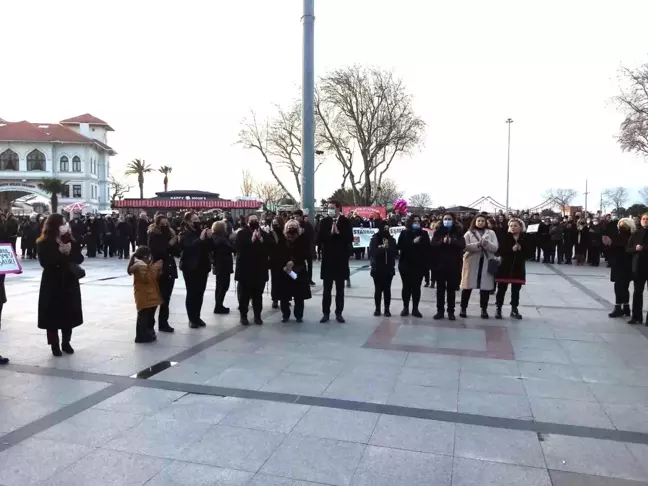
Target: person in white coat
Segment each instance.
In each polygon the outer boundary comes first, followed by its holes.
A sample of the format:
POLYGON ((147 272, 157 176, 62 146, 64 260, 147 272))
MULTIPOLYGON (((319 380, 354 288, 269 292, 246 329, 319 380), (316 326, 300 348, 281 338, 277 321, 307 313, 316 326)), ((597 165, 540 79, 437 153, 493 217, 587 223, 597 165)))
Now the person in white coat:
POLYGON ((488 272, 489 260, 495 259, 495 254, 498 249, 498 241, 495 232, 487 228, 486 216, 478 215, 472 221, 469 230, 463 235, 466 243, 463 261, 461 288, 461 306, 460 317, 467 318, 467 309, 471 294, 473 289, 478 289, 480 293, 481 318, 489 319, 487 308, 491 291, 495 289, 495 276, 488 272))

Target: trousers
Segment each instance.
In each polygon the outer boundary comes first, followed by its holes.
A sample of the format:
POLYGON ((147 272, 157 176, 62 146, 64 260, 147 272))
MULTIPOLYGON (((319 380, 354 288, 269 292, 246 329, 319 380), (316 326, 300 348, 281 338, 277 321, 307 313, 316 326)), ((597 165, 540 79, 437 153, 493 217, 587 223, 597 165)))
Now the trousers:
POLYGON ((155 335, 155 314, 157 307, 152 307, 139 310, 138 312, 136 324, 136 338, 144 338, 155 335))
MULTIPOLYGON (((304 300, 296 298, 294 300, 294 315, 296 319, 302 319, 304 314, 304 300)), ((281 310, 282 314, 285 318, 289 317, 291 313, 290 300, 281 300, 280 305, 281 310)))
POLYGON ((70 343, 72 334, 72 329, 61 329, 61 340, 59 340, 59 334, 58 330, 47 330, 47 336, 48 344, 51 345, 58 344, 62 341, 64 343, 70 343))
POLYGON ((389 311, 391 300, 391 287, 393 276, 388 274, 383 275, 373 275, 374 287, 374 297, 375 307, 378 311, 381 307, 381 303, 384 298, 384 309, 389 311))
POLYGON ((263 293, 265 286, 265 282, 240 282, 239 280, 237 288, 240 316, 247 316, 250 300, 252 301, 252 308, 255 317, 260 317, 262 312, 262 305, 263 293))
MULTIPOLYGON (((506 293, 508 289, 509 285, 508 283, 498 283, 498 286, 496 296, 496 305, 501 308, 503 305, 506 293)), ((515 284, 511 284, 511 301, 510 303, 513 308, 517 308, 519 305, 519 298, 522 285, 518 283, 513 283, 515 284)))
POLYGON ((185 304, 188 317, 190 322, 194 323, 201 321, 201 311, 209 272, 205 270, 199 269, 200 270, 188 271, 183 271, 183 276, 186 287, 186 295, 185 304))
POLYGON ((648 279, 644 276, 638 276, 634 281, 634 286, 632 306, 632 317, 638 319, 642 319, 643 311, 643 293, 648 279))
POLYGON ((342 315, 344 308, 344 291, 345 279, 323 279, 323 288, 322 307, 323 315, 330 315, 332 298, 332 293, 333 283, 335 282, 336 293, 335 302, 336 306, 335 313, 337 315, 342 315))
POLYGON ((411 298, 413 310, 417 310, 418 308, 421 296, 421 286, 423 278, 423 275, 416 273, 404 272, 400 272, 402 283, 402 298, 404 307, 408 309, 411 298))
POLYGON ((229 290, 231 279, 231 273, 220 273, 216 275, 215 300, 215 309, 221 309, 224 305, 224 300, 228 290, 229 290))
POLYGON ((436 289, 437 311, 444 313, 444 304, 448 305, 447 306, 447 310, 449 313, 453 313, 455 309, 456 301, 456 291, 453 287, 449 285, 446 279, 438 278, 436 281, 436 289))
MULTIPOLYGON (((470 298, 472 293, 472 289, 463 289, 461 293, 461 305, 460 303, 462 309, 466 309, 468 306, 470 298)), ((480 290, 480 309, 487 309, 490 296, 490 291, 486 290, 480 290)))
POLYGON ((629 289, 630 281, 614 281, 615 303, 617 305, 626 305, 630 303, 630 293, 629 289))
POLYGON ((168 324, 169 314, 169 309, 170 301, 174 287, 175 282, 175 278, 163 277, 159 280, 159 288, 162 299, 162 303, 159 310, 159 324, 162 326, 168 324))

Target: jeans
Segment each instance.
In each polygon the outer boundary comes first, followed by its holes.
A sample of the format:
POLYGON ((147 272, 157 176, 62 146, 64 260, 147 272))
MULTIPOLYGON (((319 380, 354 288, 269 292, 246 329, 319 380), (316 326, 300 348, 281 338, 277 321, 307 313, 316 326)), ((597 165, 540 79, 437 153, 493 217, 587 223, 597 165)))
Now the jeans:
POLYGON ((183 276, 186 287, 186 297, 185 304, 189 321, 192 323, 200 322, 201 318, 200 316, 209 272, 204 270, 198 270, 196 271, 183 271, 183 276))
POLYGON ((175 279, 167 276, 160 278, 159 283, 159 288, 163 303, 160 305, 159 316, 159 322, 160 326, 168 325, 169 313, 169 308, 170 300, 173 290, 175 282, 175 279))
POLYGON ((265 282, 239 282, 237 287, 239 307, 239 310, 242 317, 246 317, 249 309, 250 299, 252 302, 252 307, 255 318, 260 318, 262 311, 263 292, 265 287, 265 282))
MULTIPOLYGON (((472 289, 463 289, 461 293, 461 305, 460 303, 462 309, 466 309, 468 306, 472 291, 472 289)), ((490 296, 490 291, 486 290, 480 290, 480 307, 483 311, 487 308, 490 296)))
POLYGON ((381 306, 381 302, 384 296, 384 308, 386 311, 390 309, 391 295, 391 287, 393 276, 388 274, 383 275, 373 275, 374 287, 374 298, 375 306, 376 310, 380 310, 381 306))
MULTIPOLYGON (((507 283, 498 283, 498 287, 496 295, 496 304, 498 308, 501 308, 503 305, 505 297, 509 284, 507 283)), ((515 284, 511 284, 511 306, 516 309, 519 305, 519 298, 522 285, 514 283, 515 284)))
POLYGON ((344 291, 345 279, 325 279, 323 281, 323 288, 322 307, 323 315, 330 315, 332 296, 332 290, 333 284, 335 281, 336 292, 335 305, 336 303, 335 315, 342 315, 344 308, 344 291))
POLYGON ((643 309, 643 294, 647 281, 646 276, 638 276, 634 281, 634 286, 632 308, 632 317, 639 320, 642 319, 643 309))
POLYGON ((443 313, 444 311, 444 304, 447 304, 447 309, 448 313, 454 313, 455 309, 456 301, 456 290, 448 284, 447 280, 439 278, 436 281, 437 287, 436 291, 437 309, 438 312, 443 313))
POLYGON ((421 286, 423 278, 423 275, 416 273, 404 272, 400 272, 402 283, 402 297, 404 308, 409 308, 410 298, 411 298, 413 310, 417 311, 421 296, 421 286))
POLYGON ((222 309, 224 306, 224 300, 228 290, 229 290, 231 278, 231 273, 221 273, 216 275, 215 300, 215 309, 222 309))

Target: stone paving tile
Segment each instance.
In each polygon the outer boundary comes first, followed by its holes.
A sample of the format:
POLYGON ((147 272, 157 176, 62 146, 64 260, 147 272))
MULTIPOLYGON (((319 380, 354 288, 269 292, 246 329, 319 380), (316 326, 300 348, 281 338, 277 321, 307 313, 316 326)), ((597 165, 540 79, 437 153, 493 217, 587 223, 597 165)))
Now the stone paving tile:
POLYGON ((298 435, 293 433, 281 444, 268 460, 261 470, 262 473, 327 484, 345 486, 349 484, 366 447, 364 444, 338 441, 298 435))
POLYGON ((566 365, 545 363, 538 363, 522 361, 517 363, 518 365, 522 378, 538 378, 552 380, 583 381, 583 378, 576 367, 570 365, 566 365))
POLYGON ((227 367, 202 366, 182 363, 167 369, 155 375, 155 380, 159 380, 173 382, 195 384, 203 384, 223 372, 227 367))
POLYGON ((648 482, 621 479, 587 475, 561 471, 549 471, 553 486, 648 486, 648 482))
POLYGON ((393 392, 387 400, 387 404, 408 407, 448 411, 457 411, 457 391, 452 389, 401 384, 399 383, 395 387, 393 392))
POLYGON ((648 433, 648 407, 640 406, 625 405, 603 404, 602 406, 605 412, 617 429, 638 432, 648 433))
POLYGON ((639 480, 644 481, 648 480, 647 473, 642 469, 637 460, 631 453, 625 443, 594 439, 571 437, 550 434, 546 436, 541 445, 544 453, 547 466, 550 469, 617 478, 639 480))
POLYGON ((230 469, 216 467, 198 464, 185 463, 177 461, 165 468, 148 482, 147 481, 146 486, 197 486, 216 485, 243 486, 247 485, 253 476, 253 473, 230 469))
POLYGON ((462 372, 470 372, 482 374, 490 374, 506 376, 519 376, 519 370, 516 362, 512 361, 492 359, 463 357, 461 363, 461 368, 462 372))
POLYGON ((441 370, 450 370, 457 371, 461 369, 462 357, 451 355, 442 355, 418 353, 410 353, 405 364, 405 367, 425 368, 429 368, 441 370))
POLYGON ((644 444, 638 444, 628 443, 627 446, 637 461, 643 468, 646 474, 648 475, 648 445, 644 444))
POLYGON ((597 403, 578 401, 548 398, 528 397, 535 421, 564 424, 604 428, 614 428, 612 423, 601 405, 597 403))
POLYGON ((404 367, 398 379, 399 383, 411 385, 430 386, 458 390, 459 384, 459 370, 448 369, 440 370, 425 368, 404 367))
POLYGON ((192 394, 188 394, 160 410, 153 418, 169 419, 183 421, 188 421, 203 422, 213 424, 217 424, 230 413, 237 409, 241 408, 247 404, 246 400, 234 397, 222 397, 192 394))
POLYGON ((289 373, 301 374, 315 376, 330 376, 334 378, 340 374, 347 365, 342 361, 311 358, 307 359, 303 359, 295 360, 288 365, 283 371, 289 373))
POLYGON ((452 455, 455 441, 455 424, 452 423, 406 417, 382 415, 376 426, 369 442, 371 445, 429 453, 452 455))
POLYGON ((96 409, 88 409, 36 435, 36 439, 47 439, 62 442, 96 447, 100 447, 124 432, 141 422, 146 416, 124 413, 120 413, 96 409))
POLYGON ((0 453, 0 483, 4 486, 23 486, 36 485, 59 473, 94 450, 93 448, 74 444, 65 444, 47 440, 40 440, 31 438, 24 441, 0 453))
POLYGON ((380 415, 372 413, 321 407, 313 407, 307 412, 292 431, 297 434, 335 440, 352 442, 367 443, 372 435, 378 421, 380 415))
POLYGON ((395 485, 422 486, 450 486, 452 478, 453 459, 449 456, 429 454, 424 453, 386 448, 382 447, 368 446, 356 471, 351 484, 353 486, 391 486, 395 485))
POLYGON ((58 410, 64 406, 57 403, 18 399, 19 398, 7 398, 0 400, 0 430, 11 432, 32 422, 58 410))
POLYGON ((528 431, 509 430, 486 427, 457 424, 456 431, 454 455, 464 458, 534 467, 545 468, 545 463, 541 447, 536 433, 528 431))
POLYGON ((515 395, 526 395, 525 387, 521 379, 516 376, 491 375, 468 372, 462 372, 460 378, 460 390, 479 391, 485 391, 493 393, 497 393, 515 395))
POLYGON ((134 387, 126 390, 96 405, 94 408, 99 409, 117 412, 150 415, 154 414, 172 402, 182 397, 186 393, 173 391, 134 387))
POLYGON ((311 396, 320 396, 328 387, 333 380, 333 376, 317 376, 288 373, 284 371, 269 381, 261 387, 261 391, 265 391, 283 393, 311 396))
POLYGON ((459 393, 458 412, 496 417, 530 420, 532 419, 532 415, 527 396, 497 394, 493 393, 462 390, 459 393))
POLYGON ((226 369, 221 373, 203 383, 210 386, 240 388, 254 390, 259 390, 267 383, 279 375, 280 371, 273 369, 247 369, 232 367, 226 369))
POLYGON ((554 380, 535 378, 523 379, 524 386, 529 397, 554 398, 581 401, 595 402, 597 401, 587 384, 581 382, 558 380, 554 380))
POLYGON ((86 486, 90 485, 113 486, 140 486, 145 484, 166 466, 170 465, 171 461, 163 459, 141 455, 101 449, 97 449, 66 469, 52 477, 42 485, 45 486, 86 486))
POLYGON ((181 459, 186 461, 252 472, 257 472, 268 459, 274 451, 285 439, 286 435, 281 433, 259 430, 217 425, 212 428, 197 441, 193 442, 184 450, 181 459))
POLYGON ((336 377, 323 394, 326 397, 365 402, 378 403, 386 403, 393 391, 395 386, 395 379, 382 381, 364 379, 351 376, 344 377, 336 377))
POLYGON ((456 458, 454 462, 452 480, 452 486, 494 486, 513 485, 536 486, 552 486, 550 478, 546 469, 542 469, 508 464, 488 462, 484 461, 461 458, 456 458))
POLYGON ((623 367, 619 368, 615 367, 590 367, 580 366, 578 369, 585 382, 592 383, 604 383, 617 385, 640 386, 648 387, 648 374, 645 370, 623 367))
POLYGON ((247 400, 245 404, 237 408, 220 422, 221 425, 257 429, 288 434, 302 418, 310 408, 309 406, 257 400, 247 400))
POLYGON ((316 483, 297 480, 264 474, 257 474, 247 486, 315 486, 322 483, 316 483))
POLYGON ((602 403, 626 405, 643 405, 648 404, 648 387, 636 387, 624 385, 614 385, 598 383, 590 383, 589 386, 593 392, 598 401, 602 403))

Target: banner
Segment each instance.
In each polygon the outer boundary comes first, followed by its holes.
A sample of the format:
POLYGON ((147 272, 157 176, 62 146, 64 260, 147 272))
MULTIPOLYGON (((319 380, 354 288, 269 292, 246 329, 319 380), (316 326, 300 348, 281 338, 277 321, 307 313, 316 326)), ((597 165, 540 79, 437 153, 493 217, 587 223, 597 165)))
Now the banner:
POLYGON ((0 274, 18 274, 22 273, 22 268, 19 262, 15 252, 11 244, 7 243, 0 243, 0 274))
POLYGON ((346 216, 355 211, 361 217, 369 219, 372 216, 376 217, 377 215, 382 220, 386 219, 386 208, 381 206, 359 207, 361 206, 344 206, 342 209, 342 213, 346 216))
MULTIPOLYGON (((378 233, 378 228, 365 228, 355 227, 357 228, 352 228, 353 232, 354 241, 353 242, 353 248, 368 248, 372 237, 377 231, 378 233)), ((397 226, 395 227, 390 227, 390 234, 398 241, 400 234, 405 228, 404 226, 397 226)), ((433 233, 431 229, 424 228, 428 233, 431 237, 433 233)))

